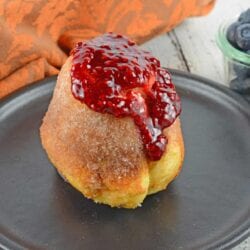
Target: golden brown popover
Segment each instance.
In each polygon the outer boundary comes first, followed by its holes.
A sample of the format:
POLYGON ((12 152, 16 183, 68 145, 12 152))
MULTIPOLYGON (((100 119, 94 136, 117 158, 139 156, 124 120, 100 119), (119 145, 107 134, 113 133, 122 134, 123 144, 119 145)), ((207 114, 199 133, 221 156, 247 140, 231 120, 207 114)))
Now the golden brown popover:
POLYGON ((131 117, 116 117, 112 114, 96 112, 83 103, 78 100, 72 95, 71 88, 72 81, 71 80, 72 56, 70 56, 64 65, 58 77, 56 85, 51 102, 40 129, 42 144, 47 153, 49 158, 60 174, 74 187, 78 190, 86 197, 94 200, 95 202, 107 204, 113 207, 135 208, 141 204, 146 196, 164 189, 180 172, 184 156, 184 147, 179 117, 171 126, 164 129, 164 134, 168 140, 166 149, 159 161, 151 161, 146 155, 140 133, 134 121, 131 117))

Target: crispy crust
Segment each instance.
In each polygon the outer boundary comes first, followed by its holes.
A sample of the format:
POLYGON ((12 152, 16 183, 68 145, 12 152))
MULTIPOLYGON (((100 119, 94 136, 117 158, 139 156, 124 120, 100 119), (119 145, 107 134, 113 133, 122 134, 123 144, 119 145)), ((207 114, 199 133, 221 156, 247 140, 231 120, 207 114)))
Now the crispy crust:
POLYGON ((121 207, 133 208, 139 205, 148 193, 153 193, 165 188, 170 181, 177 175, 180 170, 184 154, 184 149, 179 119, 172 126, 165 130, 169 142, 167 148, 166 152, 160 161, 156 162, 149 162, 145 156, 139 132, 131 118, 117 118, 108 114, 101 114, 93 111, 86 106, 75 99, 72 94, 70 89, 71 85, 70 73, 71 63, 71 56, 65 64, 60 72, 51 103, 45 116, 40 130, 42 143, 50 159, 57 169, 72 185, 86 196, 98 202, 108 204, 112 206, 121 207), (157 173, 156 168, 163 169, 161 162, 163 159, 164 164, 171 165, 171 173, 167 172, 167 178, 157 173), (170 164, 169 154, 174 156, 175 163, 170 164), (162 180, 157 184, 158 177, 162 180))

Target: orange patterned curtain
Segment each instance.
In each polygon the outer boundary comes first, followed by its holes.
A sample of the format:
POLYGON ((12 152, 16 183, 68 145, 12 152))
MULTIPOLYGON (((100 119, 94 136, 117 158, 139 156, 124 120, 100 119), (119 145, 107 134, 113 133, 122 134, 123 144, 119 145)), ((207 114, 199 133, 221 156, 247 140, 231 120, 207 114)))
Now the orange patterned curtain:
POLYGON ((139 43, 141 43, 154 36, 168 31, 189 16, 207 14, 213 5, 215 0, 66 0, 62 1, 54 0, 2 0, 0 3, 0 98, 7 95, 23 86, 48 76, 57 74, 62 65, 67 57, 69 52, 77 41, 89 39, 105 32, 110 31, 126 35, 139 43))

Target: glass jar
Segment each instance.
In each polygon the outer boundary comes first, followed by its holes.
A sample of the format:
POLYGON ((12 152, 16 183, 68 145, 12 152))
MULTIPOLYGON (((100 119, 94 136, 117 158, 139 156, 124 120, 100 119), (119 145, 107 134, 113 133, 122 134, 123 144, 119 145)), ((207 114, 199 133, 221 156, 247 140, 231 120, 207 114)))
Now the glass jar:
POLYGON ((250 55, 245 52, 233 47, 227 38, 227 32, 228 28, 232 23, 237 21, 237 16, 236 18, 228 22, 223 23, 219 28, 216 39, 217 44, 223 54, 224 60, 224 68, 225 80, 228 86, 232 89, 240 93, 245 94, 250 94, 250 88, 247 81, 250 81, 250 55))

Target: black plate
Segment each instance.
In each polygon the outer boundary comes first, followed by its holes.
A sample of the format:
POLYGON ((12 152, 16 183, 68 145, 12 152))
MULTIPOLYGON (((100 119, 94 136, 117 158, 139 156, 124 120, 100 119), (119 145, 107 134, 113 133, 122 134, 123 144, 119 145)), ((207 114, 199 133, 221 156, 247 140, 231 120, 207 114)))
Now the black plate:
POLYGON ((27 88, 4 100, 0 107, 0 188, 1 192, 0 203, 0 241, 2 245, 13 249, 22 247, 31 249, 36 248, 63 249, 196 249, 227 248, 237 244, 249 235, 250 183, 250 106, 242 97, 206 79, 174 71, 174 81, 182 97, 183 107, 183 112, 181 117, 186 149, 186 154, 183 170, 177 180, 172 183, 167 190, 147 198, 144 202, 142 207, 135 210, 113 209, 104 205, 98 205, 87 199, 60 178, 48 160, 46 155, 41 146, 39 136, 39 128, 50 99, 56 78, 51 78, 27 88))

